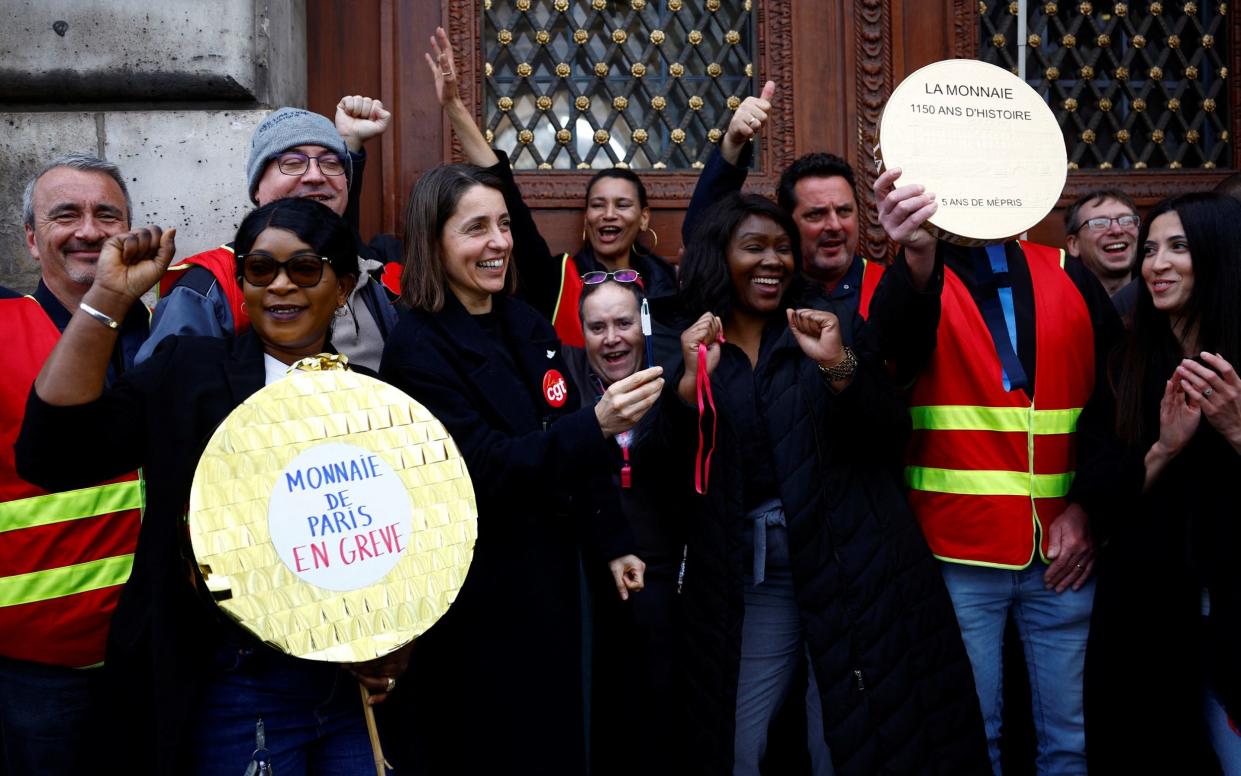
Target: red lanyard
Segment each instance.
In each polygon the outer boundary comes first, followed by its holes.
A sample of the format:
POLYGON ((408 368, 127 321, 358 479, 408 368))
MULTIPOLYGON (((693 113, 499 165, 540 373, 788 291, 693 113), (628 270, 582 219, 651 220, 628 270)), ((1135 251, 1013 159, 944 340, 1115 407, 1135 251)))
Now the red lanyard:
POLYGON ((632 487, 632 480, 631 469, 629 459, 629 449, 628 445, 621 445, 623 460, 623 465, 620 472, 621 487, 627 489, 632 487))
POLYGON ((706 494, 708 485, 711 457, 715 443, 717 426, 717 414, 713 399, 709 376, 707 372, 707 346, 699 342, 696 381, 696 387, 698 410, 698 448, 695 466, 695 486, 698 494, 706 494), (711 411, 711 427, 710 446, 704 441, 703 425, 704 415, 708 405, 711 411))

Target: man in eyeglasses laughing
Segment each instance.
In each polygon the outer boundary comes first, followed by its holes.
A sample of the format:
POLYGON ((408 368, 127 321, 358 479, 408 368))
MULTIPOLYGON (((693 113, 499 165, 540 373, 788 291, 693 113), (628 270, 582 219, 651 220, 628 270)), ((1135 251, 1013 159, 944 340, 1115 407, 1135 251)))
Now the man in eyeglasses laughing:
POLYGON ((1108 293, 1117 309, 1123 316, 1136 300, 1136 286, 1125 288, 1130 284, 1137 251, 1137 239, 1140 223, 1136 207, 1131 198, 1123 192, 1115 189, 1100 189, 1087 192, 1076 200, 1066 211, 1065 216, 1067 253, 1074 258, 1081 261, 1098 279, 1108 293))
MULTIPOLYGON (((325 116, 297 108, 280 108, 261 122, 253 134, 246 168, 250 200, 260 206, 279 199, 292 197, 312 199, 347 217, 350 185, 358 185, 364 161, 363 142, 386 131, 391 116, 378 100, 357 96, 344 97, 337 106, 335 127, 325 116)), ((156 309, 150 337, 138 355, 139 362, 148 357, 163 338, 171 334, 228 337, 242 332, 250 325, 236 278, 239 269, 230 244, 186 258, 170 269, 159 287, 163 298, 156 309)), ((377 370, 385 339, 398 317, 380 280, 384 264, 367 255, 358 257, 362 271, 343 315, 333 328, 332 345, 355 362, 377 370)))

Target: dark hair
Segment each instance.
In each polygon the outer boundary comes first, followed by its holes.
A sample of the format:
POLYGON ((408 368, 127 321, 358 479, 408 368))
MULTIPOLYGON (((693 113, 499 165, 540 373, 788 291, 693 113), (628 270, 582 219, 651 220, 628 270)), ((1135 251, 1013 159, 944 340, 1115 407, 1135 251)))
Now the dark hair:
MULTIPOLYGON (((1241 202, 1217 193, 1192 193, 1165 199, 1152 208, 1141 227, 1138 240, 1140 268, 1152 223, 1160 216, 1174 211, 1180 219, 1189 248, 1194 282, 1183 313, 1182 338, 1197 330, 1197 349, 1218 353, 1235 366, 1241 364, 1241 245, 1235 238, 1236 225, 1241 222, 1241 202)), ((1133 328, 1125 349, 1117 385, 1117 433, 1130 444, 1142 441, 1147 434, 1157 431, 1158 416, 1149 414, 1164 391, 1164 384, 1182 358, 1186 343, 1173 332, 1168 315, 1155 309, 1149 288, 1139 281, 1133 328)))
MULTIPOLYGON (((482 168, 467 164, 439 165, 423 174, 411 191, 406 211, 404 232, 405 262, 401 277, 402 300, 412 308, 434 313, 443 309, 447 285, 441 250, 442 235, 445 224, 456 212, 460 201, 469 190, 481 185, 504 194, 504 183, 494 174, 482 168)), ((506 292, 515 291, 515 271, 510 258, 506 276, 506 292)))
POLYGON ((1090 190, 1078 198, 1066 209, 1064 218, 1066 233, 1073 234, 1079 230, 1082 224, 1078 222, 1078 217, 1082 208, 1089 204, 1099 204, 1107 200, 1115 200, 1126 206, 1132 213, 1137 214, 1138 209, 1135 203, 1126 193, 1118 189, 1109 188, 1090 190))
MULTIPOLYGON (((319 255, 327 258, 337 276, 358 276, 359 270, 356 244, 352 230, 344 219, 328 207, 311 199, 292 197, 275 200, 253 210, 241 222, 234 239, 234 253, 239 258, 249 252, 261 233, 272 227, 289 231, 319 255)), ((238 284, 242 282, 241 263, 239 259, 236 269, 238 284)))
POLYGON ((612 178, 624 180, 633 184, 637 191, 640 208, 646 209, 649 205, 646 188, 640 177, 631 170, 624 168, 608 168, 599 171, 589 181, 586 188, 586 199, 588 203, 591 193, 596 183, 605 178, 612 178))
POLYGON ((583 286, 579 296, 578 305, 578 318, 584 325, 584 303, 592 295, 606 286, 618 286, 630 292, 634 296, 639 307, 646 296, 638 283, 621 283, 611 277, 601 283, 583 286))
POLYGON ((791 214, 797 205, 795 186, 799 180, 810 177, 843 177, 847 182, 857 200, 855 177, 851 166, 842 158, 832 154, 819 152, 804 155, 795 160, 781 175, 777 188, 777 201, 782 208, 791 214))
POLYGON ((791 242, 794 271, 792 281, 781 303, 787 305, 801 296, 803 285, 801 274, 802 262, 798 230, 789 213, 765 197, 752 194, 733 193, 716 203, 697 224, 683 255, 678 275, 682 301, 686 311, 696 317, 707 311, 724 318, 731 312, 734 291, 728 266, 727 249, 737 228, 748 216, 759 216, 773 221, 785 231, 791 242))
POLYGON ((1230 175, 1223 179, 1212 189, 1216 193, 1227 195, 1241 200, 1241 171, 1230 175))

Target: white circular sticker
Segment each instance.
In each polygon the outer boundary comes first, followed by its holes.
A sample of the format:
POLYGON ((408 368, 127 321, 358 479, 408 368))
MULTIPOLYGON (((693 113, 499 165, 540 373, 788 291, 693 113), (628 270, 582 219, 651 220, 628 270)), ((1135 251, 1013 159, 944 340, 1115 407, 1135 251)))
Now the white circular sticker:
POLYGON ((343 443, 323 443, 310 448, 293 459, 278 475, 269 500, 268 519, 272 544, 285 565, 304 582, 333 591, 351 591, 374 584, 387 575, 407 549, 412 526, 412 505, 403 481, 380 455, 357 446, 343 443))

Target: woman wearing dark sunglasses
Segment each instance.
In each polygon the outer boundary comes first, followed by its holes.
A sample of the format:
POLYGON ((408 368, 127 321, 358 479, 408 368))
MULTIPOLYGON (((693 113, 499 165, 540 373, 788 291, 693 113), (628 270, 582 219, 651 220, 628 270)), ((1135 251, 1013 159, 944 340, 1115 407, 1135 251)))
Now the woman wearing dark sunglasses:
POLYGON ((235 340, 193 336, 168 336, 152 356, 105 392, 102 380, 116 334, 108 320, 118 320, 165 271, 173 253, 173 233, 149 229, 110 239, 101 253, 95 282, 36 382, 17 449, 18 469, 30 480, 57 489, 79 487, 141 467, 146 481, 147 503, 132 572, 112 621, 106 664, 112 686, 110 717, 116 724, 105 738, 114 748, 100 762, 133 773, 237 775, 245 771, 256 749, 256 724, 261 718, 275 774, 374 774, 374 764, 356 687, 358 678, 381 697, 404 668, 407 651, 346 671, 335 665, 298 660, 279 654, 225 622, 198 591, 183 516, 198 459, 212 432, 233 409, 266 384, 285 378, 291 363, 330 350, 331 325, 357 280, 358 264, 352 229, 328 207, 308 199, 281 199, 251 212, 236 234, 237 278, 253 325, 235 340))
POLYGON ((638 175, 623 167, 598 170, 586 186, 581 246, 574 254, 552 252, 538 228, 516 184, 506 153, 492 149, 460 99, 451 43, 441 27, 431 39, 432 54, 427 55, 437 95, 461 143, 467 161, 488 169, 503 180, 505 200, 512 220, 513 254, 520 280, 519 295, 552 322, 562 342, 581 348, 583 341, 577 310, 583 275, 600 271, 633 270, 640 274, 644 293, 651 301, 677 296, 676 267, 654 253, 659 241, 650 226, 651 214, 645 186, 638 175), (649 248, 638 241, 643 232, 648 234, 649 248))

